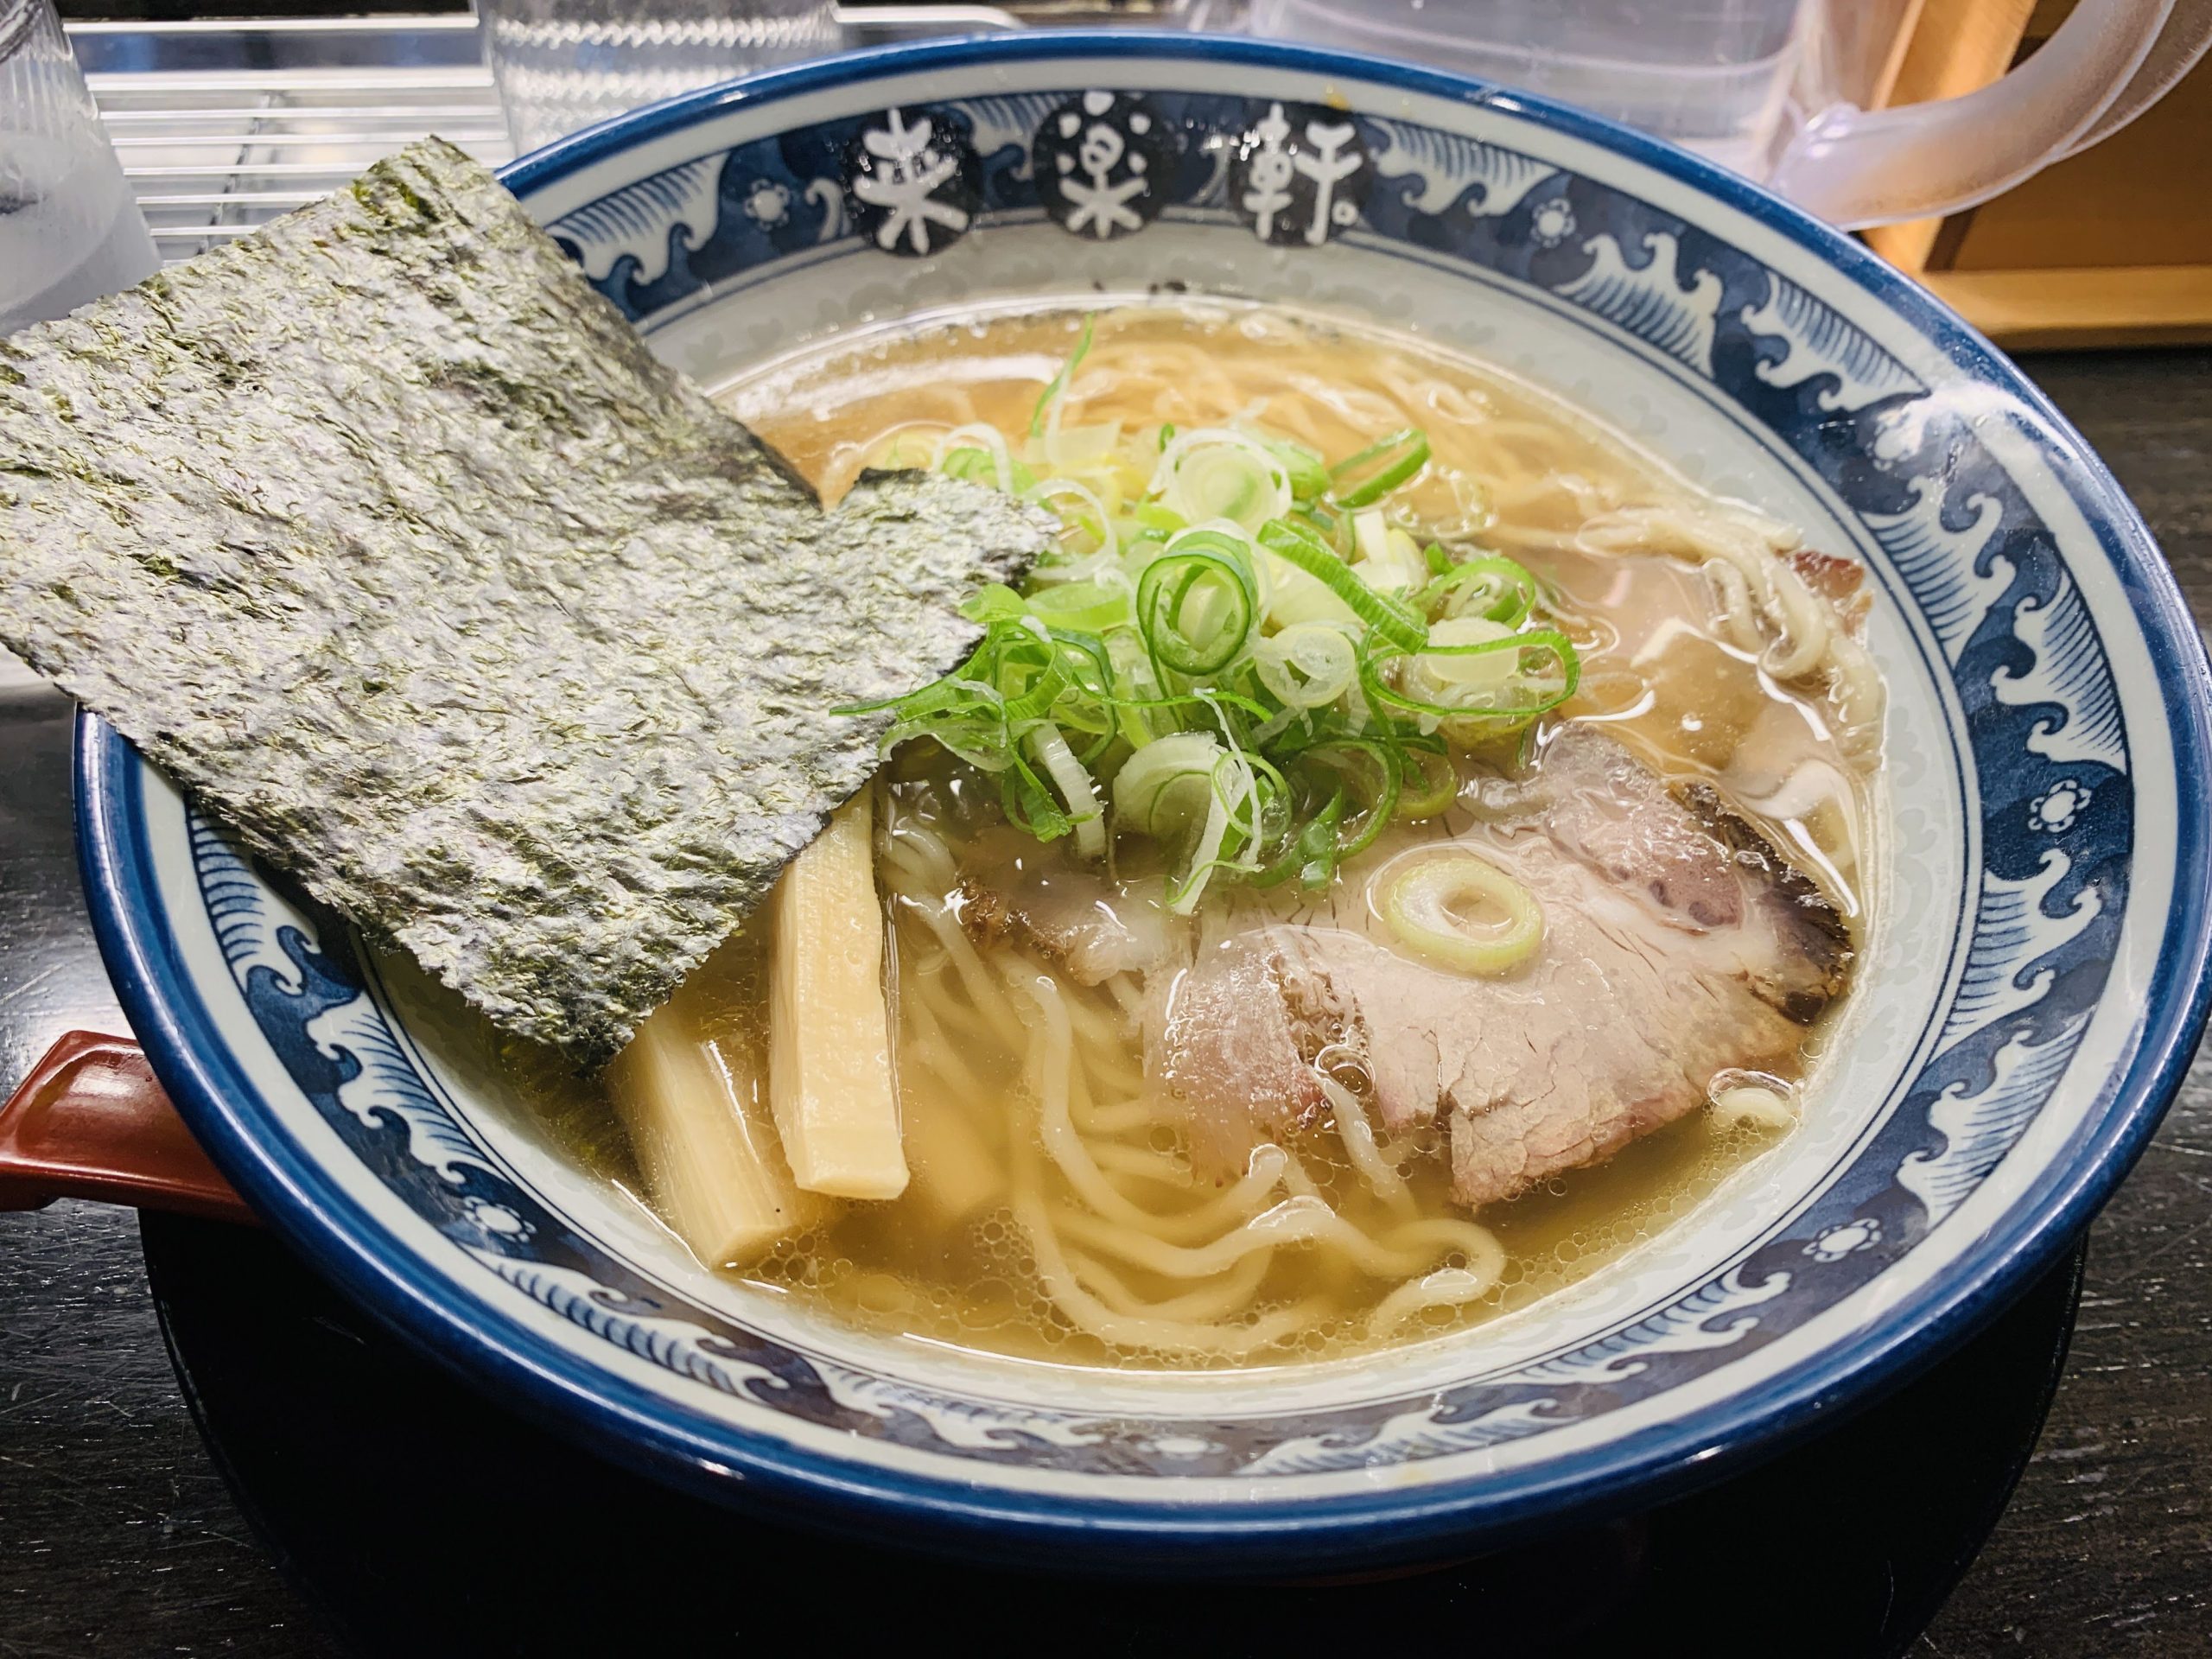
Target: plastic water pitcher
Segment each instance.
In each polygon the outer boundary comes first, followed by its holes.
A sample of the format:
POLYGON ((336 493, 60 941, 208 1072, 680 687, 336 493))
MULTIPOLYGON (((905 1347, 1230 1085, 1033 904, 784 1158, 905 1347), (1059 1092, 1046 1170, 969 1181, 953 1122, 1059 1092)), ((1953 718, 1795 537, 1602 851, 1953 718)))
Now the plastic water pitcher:
POLYGON ((0 337, 134 283, 159 268, 152 241, 48 0, 0 0, 0 337))
POLYGON ((2062 27, 2025 61, 1991 86, 1952 99, 1872 111, 1859 108, 1850 57, 1853 42, 1890 37, 1916 8, 1914 0, 1252 0, 1253 32, 1376 52, 1558 98, 1678 142, 1770 186, 1835 224, 1855 227, 1955 211, 1985 200, 2126 124, 2170 88, 2212 42, 2212 0, 2081 0, 2062 27))

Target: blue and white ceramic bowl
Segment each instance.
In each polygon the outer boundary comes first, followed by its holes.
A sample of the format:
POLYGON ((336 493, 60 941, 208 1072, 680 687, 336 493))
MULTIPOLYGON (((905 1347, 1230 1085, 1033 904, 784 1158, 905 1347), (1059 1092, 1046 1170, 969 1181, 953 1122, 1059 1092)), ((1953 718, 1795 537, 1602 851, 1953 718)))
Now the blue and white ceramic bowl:
POLYGON ((1611 418, 1695 477, 1862 557, 1874 574, 1871 643, 1891 684, 1878 925, 1803 1128, 1669 1231, 1572 1289, 1497 1323, 1369 1358, 1242 1376, 1081 1375, 859 1334, 702 1271, 639 1210, 575 1173, 511 1103, 451 1075, 403 1026, 342 925, 293 907, 105 726, 86 724, 79 778, 88 884, 108 961, 158 1073, 238 1189, 309 1258, 405 1336, 596 1449, 709 1492, 949 1550, 1186 1572, 1345 1570, 1473 1548, 1505 1528, 1645 1500, 1774 1446, 1932 1359, 2082 1229, 2142 1147, 2185 1068, 2206 1007, 2209 745, 2206 657, 2156 547, 2107 474, 2044 399, 1971 330, 1853 244, 1690 156, 1567 110, 1404 66, 1249 42, 1154 35, 1052 35, 905 48, 805 66, 644 111, 517 163, 507 181, 664 356, 710 382, 811 336, 950 302, 1171 283, 1376 317, 1472 351, 1611 418))

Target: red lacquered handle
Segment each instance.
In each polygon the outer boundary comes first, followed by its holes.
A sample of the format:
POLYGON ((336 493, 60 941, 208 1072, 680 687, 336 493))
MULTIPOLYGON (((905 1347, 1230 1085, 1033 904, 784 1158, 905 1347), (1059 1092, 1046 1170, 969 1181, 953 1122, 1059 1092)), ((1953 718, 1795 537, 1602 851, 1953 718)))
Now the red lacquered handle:
POLYGON ((157 1083, 140 1048, 128 1040, 81 1031, 64 1034, 0 1109, 0 1211, 35 1209, 61 1197, 80 1198, 249 1223, 256 1218, 210 1162, 157 1083))

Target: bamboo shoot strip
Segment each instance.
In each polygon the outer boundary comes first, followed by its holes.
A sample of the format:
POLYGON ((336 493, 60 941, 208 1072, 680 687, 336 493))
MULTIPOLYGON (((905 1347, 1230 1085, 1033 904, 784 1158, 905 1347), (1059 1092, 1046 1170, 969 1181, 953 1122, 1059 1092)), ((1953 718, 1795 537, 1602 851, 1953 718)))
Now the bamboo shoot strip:
POLYGON ((770 1093, 777 1127, 798 1185, 810 1191, 860 1198, 897 1198, 909 1181, 890 1060, 887 1013, 883 984, 883 917, 874 880, 872 798, 865 790, 833 814, 829 827, 791 862, 775 891, 770 998, 770 1093))
POLYGON ((701 1262, 709 1266, 743 1266, 775 1243, 813 1226, 831 1207, 823 1198, 799 1189, 779 1145, 766 1101, 766 1055, 760 1033, 721 1028, 710 1005, 728 973, 733 944, 702 967, 667 1004, 646 1020, 607 1072, 607 1084, 657 1206, 701 1262))

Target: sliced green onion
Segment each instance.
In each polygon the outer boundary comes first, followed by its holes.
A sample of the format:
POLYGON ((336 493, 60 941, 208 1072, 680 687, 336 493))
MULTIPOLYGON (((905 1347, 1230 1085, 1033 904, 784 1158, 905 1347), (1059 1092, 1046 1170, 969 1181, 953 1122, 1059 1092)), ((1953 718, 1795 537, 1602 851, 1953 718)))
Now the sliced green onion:
POLYGON ((937 445, 935 439, 926 439, 910 426, 903 426, 880 436, 862 458, 862 472, 880 470, 895 471, 926 469, 935 465, 937 445))
POLYGON ((1011 460, 1006 461, 1002 471, 990 451, 976 447, 964 447, 947 451, 938 463, 938 469, 949 475, 969 481, 988 484, 1007 493, 1013 493, 1014 483, 1011 460))
POLYGON ((1231 827, 1236 837, 1236 855, 1233 859, 1224 856, 1224 864, 1244 874, 1259 868, 1259 849, 1279 841, 1289 830, 1289 785, 1282 773, 1262 755, 1239 741, 1234 719, 1224 708, 1216 707, 1214 712, 1231 755, 1242 770, 1242 794, 1231 798, 1231 827))
POLYGON ((1324 890, 1332 883, 1342 855, 1339 844, 1340 829, 1346 805, 1345 793, 1340 789, 1303 825, 1272 865, 1248 878, 1249 885, 1259 887, 1274 887, 1295 875, 1300 886, 1310 890, 1324 890))
POLYGON ((1144 746, 1129 757, 1116 776, 1111 788, 1115 814, 1118 826, 1156 839, 1177 835, 1205 815, 1215 761, 1224 753, 1219 740, 1211 732, 1175 733, 1144 746))
POLYGON ((1345 734, 1312 747, 1298 756, 1300 771, 1319 771, 1340 782, 1342 791, 1361 804, 1362 811, 1338 836, 1338 855, 1349 857, 1370 846, 1395 816, 1402 791, 1404 765, 1402 751, 1395 744, 1362 735, 1345 734))
POLYGON ((1073 828, 1079 853, 1086 858, 1103 858, 1106 844, 1104 815, 1091 778, 1056 727, 1046 722, 1033 729, 1029 741, 1058 791, 1067 817, 1073 828))
POLYGON ((1113 793, 1116 825, 1160 840, 1189 836, 1192 848, 1183 873, 1168 884, 1169 909, 1177 914, 1189 914, 1213 874, 1224 862, 1232 832, 1243 829, 1247 836, 1256 812, 1257 780, 1246 755, 1226 750, 1212 733, 1186 732, 1163 738, 1131 755, 1114 780, 1113 793))
POLYGON ((1290 521, 1278 519, 1262 527, 1258 537, 1261 546, 1321 582, 1363 622, 1389 644, 1407 652, 1419 650, 1426 639, 1426 627, 1401 605, 1370 588, 1344 561, 1323 544, 1317 537, 1290 521))
POLYGON ((1247 550, 1234 537, 1221 531, 1201 528, 1179 534, 1145 567, 1137 589, 1136 621, 1154 661, 1164 669, 1188 676, 1206 676, 1225 667, 1243 648, 1257 619, 1258 596, 1247 550))
POLYGON ((1074 373, 1091 346, 1095 329, 1096 315, 1086 314, 1072 352, 1040 396, 1033 411, 1027 435, 1034 438, 1042 436, 1071 383, 1074 373))
POLYGON ((1362 683, 1369 696, 1383 704, 1440 720, 1472 719, 1526 721, 1559 705, 1573 695, 1580 678, 1580 659, 1570 640, 1556 629, 1543 628, 1508 634, 1487 641, 1441 646, 1423 654, 1433 658, 1490 658, 1511 665, 1478 690, 1460 691, 1471 680, 1454 685, 1450 701, 1429 697, 1390 683, 1382 669, 1400 654, 1369 652, 1362 660, 1362 683))
POLYGON ((1440 705, 1478 707, 1496 701, 1502 687, 1519 670, 1519 655, 1511 649, 1514 630, 1480 616, 1448 618, 1431 624, 1425 650, 1408 658, 1398 677, 1401 690, 1440 705))
POLYGON ((1464 849, 1426 858, 1380 880, 1375 902, 1377 909, 1402 941, 1428 961, 1460 972, 1491 976, 1508 971, 1529 957, 1541 943, 1544 930, 1542 909, 1527 887, 1488 861, 1464 849), (1503 920, 1486 925, 1474 922, 1465 912, 1478 906, 1500 912, 1503 920))
POLYGON ((938 440, 933 464, 941 471, 975 481, 988 481, 1008 494, 1025 486, 1018 475, 1005 435, 989 423, 978 422, 953 428, 938 440))
POLYGON ((1580 665, 1561 632, 1526 626, 1542 598, 1536 581, 1511 560, 1424 550, 1375 504, 1427 464, 1426 438, 1408 428, 1331 468, 1301 443, 1237 428, 1062 426, 1096 330, 1086 319, 1071 354, 1038 401, 1026 447, 982 424, 902 430, 878 446, 893 458, 925 444, 938 469, 1053 505, 1071 532, 1017 590, 994 583, 962 606, 983 636, 953 674, 876 708, 892 712, 884 747, 926 737, 996 780, 1007 821, 1041 841, 1071 836, 1084 856, 1104 856, 1122 832, 1153 838, 1171 850, 1170 905, 1187 913, 1216 876, 1262 886, 1293 880, 1322 888, 1392 822, 1433 817, 1452 807, 1460 779, 1452 750, 1475 729, 1529 732, 1530 718, 1571 694, 1580 665), (1143 497, 1131 499, 1132 474, 1147 477, 1143 497))
POLYGON ((1293 501, 1288 470, 1265 445, 1230 428, 1205 428, 1178 435, 1161 453, 1147 492, 1192 524, 1226 518, 1250 531, 1289 511, 1293 501))
POLYGON ((962 614, 969 620, 988 624, 995 621, 1015 620, 1021 616, 1027 607, 1027 601, 1012 588, 1003 583, 993 582, 985 585, 964 600, 959 607, 962 614))
POLYGON ((1421 593, 1429 579, 1427 566, 1417 543, 1406 532, 1389 524, 1381 509, 1370 508, 1353 514, 1354 537, 1359 557, 1355 571, 1371 587, 1383 592, 1412 595, 1421 593))
POLYGON ((1265 619, 1269 625, 1280 630, 1306 623, 1330 624, 1358 634, 1365 632, 1366 624, 1321 581, 1262 548, 1255 557, 1255 570, 1263 576, 1265 619))
POLYGON ((1518 626, 1530 613, 1539 594, 1535 577, 1514 560, 1485 555, 1450 567, 1423 588, 1418 601, 1427 613, 1452 617, 1476 616, 1511 627, 1518 626))
MULTIPOLYGON (((1169 881, 1166 894, 1170 912, 1186 916, 1192 912, 1219 863, 1230 824, 1230 807, 1221 777, 1222 768, 1235 766, 1235 756, 1220 755, 1209 779, 1209 804, 1207 815, 1183 874, 1169 881)), ((1237 782, 1233 777, 1228 787, 1234 789, 1237 782)))
POLYGON ((1049 785, 1016 750, 1007 766, 998 773, 1002 810, 1009 822, 1039 842, 1051 842, 1070 834, 1074 826, 1049 785))
POLYGON ((1118 691, 1113 715, 1120 735, 1134 749, 1142 749, 1161 735, 1160 722, 1165 721, 1172 731, 1172 719, 1148 652, 1140 634, 1132 628, 1116 628, 1108 633, 1105 641, 1118 691))
POLYGON ((1356 509, 1374 504, 1413 478, 1428 461, 1431 448, 1425 433, 1415 427, 1395 431, 1330 468, 1333 499, 1343 508, 1356 509))
POLYGON ((1316 538, 1348 562, 1357 554, 1353 512, 1335 510, 1320 500, 1299 505, 1289 520, 1296 527, 1310 531, 1316 538))
MULTIPOLYGON (((881 739, 880 750, 887 753, 910 738, 928 737, 982 771, 995 773, 1007 766, 1011 738, 1003 713, 1003 702, 994 687, 976 680, 949 677, 924 690, 936 695, 925 699, 922 692, 898 702, 900 716, 881 739)), ((840 714, 872 712, 864 707, 839 709, 840 714)))
POLYGON ((1118 537, 1110 513, 1095 492, 1087 486, 1071 478, 1049 478, 1037 484, 1027 493, 1030 499, 1049 505, 1064 498, 1071 498, 1088 512, 1077 518, 1071 525, 1090 534, 1096 544, 1095 550, 1109 561, 1119 556, 1118 537))
POLYGON ((1301 444, 1282 440, 1262 440, 1265 447, 1284 467, 1294 500, 1302 503, 1316 500, 1328 490, 1331 477, 1324 458, 1301 444))
POLYGON ((1405 781, 1396 805, 1395 817, 1402 822, 1416 822, 1433 818, 1444 813, 1457 801, 1461 783, 1460 776, 1450 756, 1441 751, 1409 747, 1405 750, 1405 781))
POLYGON ((1135 504, 1130 510, 1131 518, 1147 530, 1169 537, 1191 526, 1182 515, 1156 502, 1144 501, 1135 504))
POLYGON ((1117 569, 1110 580, 1093 579, 1039 587, 1027 602, 1030 610, 1051 627, 1077 630, 1100 635, 1116 627, 1133 626, 1135 619, 1134 595, 1117 569))
POLYGON ((1183 875, 1170 881, 1167 890, 1168 908, 1173 914, 1191 914, 1215 873, 1226 868, 1245 874, 1256 866, 1236 857, 1232 845, 1237 841, 1259 841, 1263 809, 1261 763, 1247 753, 1232 750, 1216 760, 1212 778, 1212 803, 1183 875))
POLYGON ((1355 645, 1342 628, 1325 623, 1300 623, 1256 642, 1253 647, 1256 670, 1262 683, 1288 710, 1319 709, 1334 702, 1357 683, 1357 656, 1355 645))
POLYGON ((1015 725, 1047 719, 1074 725, 1084 725, 1103 684, 1110 684, 1110 668, 1101 641, 1072 631, 1052 631, 1033 616, 1000 632, 997 684, 1005 696, 1006 718, 1015 725))

